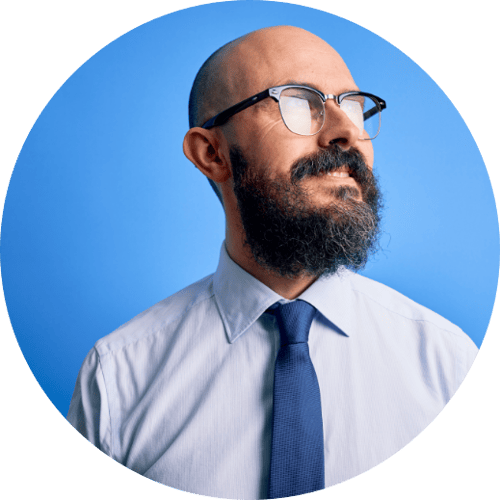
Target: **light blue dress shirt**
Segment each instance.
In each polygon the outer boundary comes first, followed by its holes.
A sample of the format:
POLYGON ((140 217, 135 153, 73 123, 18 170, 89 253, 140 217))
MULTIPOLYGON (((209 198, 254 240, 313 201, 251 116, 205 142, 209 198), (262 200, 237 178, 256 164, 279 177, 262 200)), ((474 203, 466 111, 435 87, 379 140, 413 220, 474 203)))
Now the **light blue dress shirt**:
MULTIPOLYGON (((139 474, 178 489, 216 497, 251 500, 265 497, 269 473, 274 364, 279 348, 279 334, 274 316, 264 313, 267 308, 283 298, 247 273, 229 258, 223 243, 217 271, 148 309, 95 344, 82 365, 67 417, 72 425, 103 452, 139 474)), ((310 352, 320 385, 324 431, 326 487, 356 476, 390 457, 420 433, 438 414, 462 382, 477 352, 476 346, 458 327, 386 286, 346 270, 328 279, 319 279, 299 297, 319 309, 309 335, 310 352)))

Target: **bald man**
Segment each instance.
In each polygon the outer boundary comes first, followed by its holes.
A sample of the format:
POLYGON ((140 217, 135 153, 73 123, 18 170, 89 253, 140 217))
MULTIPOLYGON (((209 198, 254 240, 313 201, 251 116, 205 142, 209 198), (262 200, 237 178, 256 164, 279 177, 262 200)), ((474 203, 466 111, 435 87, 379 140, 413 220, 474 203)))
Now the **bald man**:
POLYGON ((207 177, 222 204, 227 221, 217 272, 160 302, 96 343, 81 367, 68 416, 69 421, 100 450, 136 472, 173 488, 216 497, 245 499, 274 498, 307 492, 339 483, 373 467, 402 448, 432 421, 460 386, 478 350, 457 326, 387 287, 357 274, 377 247, 382 201, 373 171, 373 140, 380 132, 384 100, 358 87, 340 55, 328 43, 302 29, 283 26, 258 30, 233 41, 216 51, 201 68, 192 87, 189 106, 190 124, 183 146, 186 157, 207 177), (307 376, 297 364, 289 363, 285 369, 301 375, 281 375, 283 353, 290 348, 289 330, 298 329, 308 316, 300 345, 311 368, 312 386, 300 387, 307 376), (303 415, 311 414, 320 444, 311 451, 295 421, 302 399, 301 393, 313 400, 303 415), (316 485, 294 489, 300 475, 321 477, 316 485))

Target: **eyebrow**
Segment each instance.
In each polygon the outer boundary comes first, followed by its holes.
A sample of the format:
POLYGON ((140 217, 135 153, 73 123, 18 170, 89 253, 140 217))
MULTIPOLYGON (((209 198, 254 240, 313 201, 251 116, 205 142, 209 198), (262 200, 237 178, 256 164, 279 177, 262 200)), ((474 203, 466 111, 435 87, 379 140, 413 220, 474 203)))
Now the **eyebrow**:
MULTIPOLYGON (((280 86, 291 85, 296 85, 309 87, 313 89, 318 90, 315 85, 310 83, 310 82, 294 80, 287 80, 282 83, 275 85, 276 87, 280 86)), ((355 88, 346 88, 342 89, 339 93, 340 94, 351 91, 360 91, 358 90, 360 89, 355 86, 355 88)))

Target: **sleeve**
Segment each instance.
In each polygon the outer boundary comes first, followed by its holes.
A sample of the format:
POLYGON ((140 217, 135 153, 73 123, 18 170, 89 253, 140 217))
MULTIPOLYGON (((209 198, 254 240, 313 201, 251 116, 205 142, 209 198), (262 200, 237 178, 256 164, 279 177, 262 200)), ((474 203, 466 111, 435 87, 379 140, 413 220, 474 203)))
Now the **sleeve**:
POLYGON ((77 378, 75 389, 71 400, 67 419, 82 435, 103 452, 111 456, 111 424, 107 393, 99 354, 94 347, 85 358, 77 378))

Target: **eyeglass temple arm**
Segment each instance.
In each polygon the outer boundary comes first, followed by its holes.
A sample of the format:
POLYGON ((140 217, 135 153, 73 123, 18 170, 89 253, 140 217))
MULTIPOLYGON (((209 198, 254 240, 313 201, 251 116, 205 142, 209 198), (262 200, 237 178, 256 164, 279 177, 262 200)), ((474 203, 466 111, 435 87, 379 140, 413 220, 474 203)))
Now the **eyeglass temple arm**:
POLYGON ((218 114, 203 124, 202 128, 208 129, 209 127, 219 126, 223 124, 230 118, 236 114, 264 99, 270 96, 269 89, 261 92, 240 102, 218 114))
MULTIPOLYGON (((364 121, 365 121, 375 115, 379 110, 377 107, 374 107, 369 110, 363 114, 364 121)), ((381 111, 386 108, 386 104, 384 100, 378 99, 378 103, 380 107, 380 112, 381 111)))

